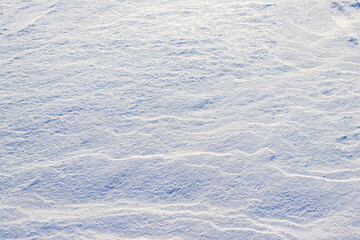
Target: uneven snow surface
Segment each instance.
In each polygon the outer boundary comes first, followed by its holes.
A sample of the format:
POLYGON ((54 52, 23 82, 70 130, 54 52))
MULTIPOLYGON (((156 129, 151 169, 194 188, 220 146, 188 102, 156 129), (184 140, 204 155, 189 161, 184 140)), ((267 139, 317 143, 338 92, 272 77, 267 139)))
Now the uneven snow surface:
POLYGON ((173 0, 0 0, 0 239, 145 239, 156 240, 185 239, 241 240, 254 239, 360 239, 360 1, 173 0))

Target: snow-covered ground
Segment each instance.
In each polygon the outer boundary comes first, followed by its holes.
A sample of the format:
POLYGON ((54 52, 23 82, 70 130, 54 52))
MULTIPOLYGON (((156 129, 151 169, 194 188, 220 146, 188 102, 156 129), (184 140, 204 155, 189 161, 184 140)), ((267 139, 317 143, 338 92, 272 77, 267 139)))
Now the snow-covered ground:
POLYGON ((221 239, 360 239, 360 1, 217 0, 0 0, 0 239, 221 239))

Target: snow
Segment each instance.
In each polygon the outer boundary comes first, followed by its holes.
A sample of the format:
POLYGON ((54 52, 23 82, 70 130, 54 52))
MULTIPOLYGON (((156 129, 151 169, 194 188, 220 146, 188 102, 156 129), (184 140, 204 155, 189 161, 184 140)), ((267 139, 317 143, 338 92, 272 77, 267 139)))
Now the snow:
POLYGON ((171 0, 80 0, 76 1, 54 0, 2 0, 0 7, 0 239, 360 239, 360 130, 360 1, 299 1, 171 0))

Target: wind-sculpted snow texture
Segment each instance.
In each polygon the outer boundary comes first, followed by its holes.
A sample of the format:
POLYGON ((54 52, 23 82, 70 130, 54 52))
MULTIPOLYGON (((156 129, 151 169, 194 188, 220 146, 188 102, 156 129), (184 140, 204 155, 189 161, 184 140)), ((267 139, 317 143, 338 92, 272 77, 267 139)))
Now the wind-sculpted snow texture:
POLYGON ((360 239, 360 1, 346 1, 176 0, 76 0, 1 0, 0 8, 0 239, 221 239, 360 239))

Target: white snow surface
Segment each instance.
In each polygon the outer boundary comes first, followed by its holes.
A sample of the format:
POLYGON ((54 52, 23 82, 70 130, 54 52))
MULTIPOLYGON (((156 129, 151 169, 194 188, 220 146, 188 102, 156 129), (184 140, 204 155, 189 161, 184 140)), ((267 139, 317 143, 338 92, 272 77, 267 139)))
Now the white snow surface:
POLYGON ((360 239, 360 1, 339 1, 191 0, 0 0, 0 239, 221 239, 360 239))

